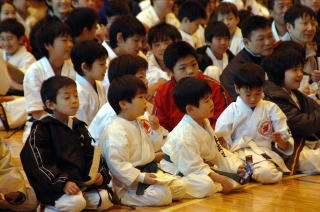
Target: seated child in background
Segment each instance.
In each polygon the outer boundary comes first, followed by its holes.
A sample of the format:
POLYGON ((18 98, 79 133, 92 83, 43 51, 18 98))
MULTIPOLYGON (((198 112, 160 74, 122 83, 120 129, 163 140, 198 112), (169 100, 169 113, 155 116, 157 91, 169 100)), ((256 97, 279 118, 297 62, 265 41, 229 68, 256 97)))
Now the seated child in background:
MULTIPOLYGON (((31 114, 32 118, 29 116, 29 121, 34 119, 39 120, 41 116, 47 114, 43 108, 43 104, 41 100, 40 91, 41 85, 44 80, 56 75, 66 76, 75 79, 77 74, 74 70, 73 65, 70 59, 70 54, 73 44, 69 27, 65 24, 57 20, 52 19, 47 21, 38 32, 37 37, 38 46, 42 56, 42 58, 32 64, 26 72, 23 84, 24 88, 24 93, 26 100, 27 113, 31 114)), ((26 127, 24 134, 24 141, 28 135, 31 125, 28 121, 26 127)))
POLYGON ((20 155, 22 164, 25 172, 31 185, 34 189, 39 202, 45 205, 45 211, 81 211, 85 209, 105 210, 112 206, 107 191, 101 188, 105 188, 111 179, 103 159, 100 157, 100 164, 95 177, 90 178, 89 174, 93 161, 93 156, 95 149, 91 144, 92 140, 89 134, 85 123, 75 118, 69 117, 75 115, 79 106, 76 83, 72 79, 62 76, 54 76, 44 81, 41 88, 41 97, 46 109, 50 114, 35 122, 32 126, 32 131, 23 148, 20 155))
POLYGON ((182 40, 180 32, 174 26, 165 23, 161 23, 154 26, 149 30, 147 40, 150 50, 147 55, 147 59, 149 64, 147 73, 147 77, 149 85, 157 82, 161 80, 164 81, 170 80, 171 73, 168 69, 164 63, 163 55, 165 50, 167 46, 174 42, 182 40))
POLYGON ((182 40, 183 40, 187 42, 194 48, 196 48, 196 37, 192 35, 197 31, 197 30, 199 26, 203 19, 206 19, 206 12, 202 5, 198 2, 194 0, 190 0, 182 4, 180 8, 179 9, 178 18, 181 24, 179 30, 180 34, 181 32, 182 40))
POLYGON ((228 192, 232 190, 233 186, 230 179, 213 171, 208 164, 214 164, 218 169, 232 173, 245 172, 243 168, 243 162, 231 153, 221 147, 220 143, 213 130, 208 119, 213 116, 214 110, 214 106, 211 95, 212 92, 210 87, 205 80, 201 80, 193 77, 188 77, 179 81, 173 91, 173 97, 177 106, 184 116, 177 126, 169 133, 167 140, 162 149, 165 155, 164 159, 161 162, 161 169, 174 175, 182 175, 187 185, 186 197, 193 198, 202 198, 221 191, 228 192))
POLYGON ((214 109, 214 113, 210 120, 213 127, 217 119, 222 112, 229 104, 231 100, 228 94, 219 82, 207 76, 202 74, 199 70, 196 51, 187 43, 183 41, 179 41, 171 44, 167 47, 164 53, 164 61, 169 70, 173 73, 170 81, 159 87, 155 97, 154 112, 159 119, 161 125, 170 131, 179 123, 184 114, 179 111, 174 102, 172 94, 175 86, 182 78, 189 77, 195 77, 201 79, 205 79, 211 88, 212 92, 212 98, 215 106, 214 109))
POLYGON ((240 66, 235 73, 234 82, 235 88, 238 95, 236 102, 231 103, 220 116, 217 121, 215 129, 216 132, 226 131, 230 131, 230 135, 226 136, 226 142, 222 145, 238 156, 242 160, 252 165, 253 173, 252 178, 261 183, 274 183, 280 181, 284 172, 289 172, 282 158, 276 152, 272 151, 272 146, 286 155, 292 155, 294 143, 287 124, 287 118, 278 106, 271 102, 263 100, 263 88, 265 80, 265 72, 261 67, 253 63, 248 63, 240 66))
POLYGON ((71 35, 74 40, 75 43, 87 40, 94 40, 95 38, 97 27, 97 23, 99 18, 98 14, 94 9, 90 8, 76 8, 71 11, 68 15, 66 22, 70 28, 71 32, 71 35))
MULTIPOLYGON (((133 75, 140 79, 147 85, 146 72, 147 72, 148 64, 146 60, 141 57, 136 55, 132 55, 128 54, 129 55, 122 55, 110 61, 108 72, 108 77, 111 81, 122 76, 127 75, 133 75)), ((116 114, 112 107, 110 105, 108 101, 107 103, 102 106, 95 116, 91 123, 89 127, 89 131, 92 136, 96 141, 96 142, 100 143, 101 138, 103 137, 103 133, 107 127, 111 120, 111 117, 115 116, 116 114)), ((108 87, 107 91, 110 88, 108 87)))
POLYGON ((103 46, 92 40, 88 40, 76 44, 72 50, 71 55, 71 59, 73 63, 75 71, 77 72, 76 80, 80 104, 79 109, 76 115, 77 118, 83 121, 89 126, 94 117, 101 107, 105 104, 107 100, 106 95, 106 91, 101 81, 104 79, 107 68, 106 64, 106 60, 108 56, 107 50, 103 46))
POLYGON ((76 8, 90 8, 94 9, 95 5, 95 0, 72 0, 72 2, 71 2, 73 7, 76 8))
MULTIPOLYGON (((139 20, 134 17, 130 15, 124 15, 116 18, 110 27, 109 32, 109 45, 107 42, 103 42, 103 46, 107 49, 109 58, 107 63, 109 64, 110 61, 116 57, 127 54, 140 55, 142 56, 140 51, 142 50, 144 45, 146 33, 145 27, 143 25, 139 20)), ((104 86, 107 88, 111 82, 106 76, 103 82, 104 86)))
POLYGON ((13 81, 12 88, 19 91, 23 91, 23 78, 24 74, 31 64, 36 61, 33 55, 29 52, 28 52, 23 44, 25 33, 24 26, 15 19, 6 19, 0 23, 0 43, 2 50, 2 56, 7 62, 7 68, 10 73, 14 75, 20 75, 21 80, 18 82, 13 81))
POLYGON ((203 73, 219 81, 220 76, 223 71, 228 64, 234 56, 230 50, 228 49, 230 44, 230 35, 229 31, 227 27, 224 23, 220 22, 210 22, 205 29, 205 39, 208 45, 201 48, 197 49, 197 52, 206 56, 210 58, 212 62, 213 66, 217 67, 213 73, 211 68, 207 68, 203 73))
POLYGON ((155 152, 161 148, 165 140, 164 139, 167 133, 159 124, 158 119, 154 116, 149 116, 149 122, 141 116, 145 113, 147 100, 146 99, 147 89, 144 82, 133 76, 128 75, 112 80, 108 93, 108 101, 118 116, 113 116, 111 122, 107 128, 106 139, 102 143, 104 155, 113 178, 113 186, 114 190, 120 199, 122 204, 142 206, 155 206, 168 205, 174 200, 183 198, 185 194, 185 185, 183 180, 160 172, 155 161, 155 152), (162 175, 157 181, 157 176, 162 175))
POLYGON ((308 97, 298 90, 299 87, 303 78, 303 68, 305 60, 305 49, 298 44, 292 41, 282 42, 275 50, 274 53, 263 60, 262 65, 267 73, 269 79, 266 84, 265 89, 266 100, 267 99, 277 104, 283 111, 286 115, 288 120, 288 125, 292 133, 295 143, 294 154, 289 156, 284 154, 278 153, 283 157, 286 164, 291 170, 291 174, 295 174, 296 172, 311 173, 320 173, 320 145, 319 141, 320 133, 320 105, 315 101, 308 97))
POLYGON ((26 180, 18 168, 14 166, 11 162, 11 156, 10 152, 6 146, 4 142, 1 141, 0 144, 0 185, 1 191, 0 195, 4 195, 4 199, 0 196, 0 209, 9 209, 15 211, 26 211, 35 210, 38 204, 34 191, 30 186, 26 185, 26 180))
POLYGON ((213 21, 220 21, 227 25, 227 26, 229 30, 231 39, 230 40, 230 51, 235 55, 237 55, 243 48, 244 47, 242 34, 241 29, 236 25, 238 25, 240 20, 237 7, 232 3, 227 2, 223 2, 218 6, 210 19, 213 21))

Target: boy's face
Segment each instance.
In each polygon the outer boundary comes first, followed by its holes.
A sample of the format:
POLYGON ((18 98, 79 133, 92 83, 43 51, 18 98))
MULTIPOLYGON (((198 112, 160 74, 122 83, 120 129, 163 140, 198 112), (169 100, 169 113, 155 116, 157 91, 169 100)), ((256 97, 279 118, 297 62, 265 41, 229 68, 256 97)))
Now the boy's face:
POLYGON ((259 29, 255 30, 250 33, 250 38, 243 38, 245 46, 251 50, 254 54, 257 54, 263 56, 267 56, 273 53, 274 38, 271 29, 271 27, 267 27, 264 29, 259 29))
POLYGON ((233 36, 237 27, 238 24, 240 20, 238 16, 237 18, 233 13, 229 12, 231 13, 223 14, 218 14, 217 19, 225 24, 226 24, 229 30, 231 36, 233 36))
POLYGON ((46 49, 48 50, 49 56, 49 57, 62 59, 65 60, 69 59, 70 57, 70 53, 73 46, 73 42, 71 36, 69 35, 62 35, 64 36, 60 36, 54 39, 54 41, 52 45, 46 45, 46 49))
POLYGON ((135 78, 136 77, 142 81, 146 86, 147 88, 148 82, 148 81, 146 77, 146 74, 147 70, 143 69, 140 70, 135 74, 135 78))
POLYGON ((188 18, 183 18, 182 23, 185 26, 184 29, 185 32, 191 35, 195 33, 197 30, 199 26, 202 21, 201 19, 197 19, 191 22, 188 18))
POLYGON ((317 21, 309 16, 305 16, 299 18, 294 21, 294 25, 287 23, 287 29, 289 33, 291 38, 296 42, 300 43, 300 44, 304 45, 307 43, 312 41, 315 35, 317 26, 316 22, 317 21))
POLYGON ((71 0, 45 0, 50 3, 48 4, 51 5, 54 13, 56 15, 59 17, 60 17, 62 13, 62 15, 69 13, 72 9, 71 4, 71 0))
POLYGON ((163 14, 167 14, 171 12, 172 12, 173 6, 174 4, 174 0, 154 0, 153 2, 153 6, 158 9, 156 10, 159 11, 163 14))
POLYGON ((151 51, 158 61, 163 61, 163 58, 164 52, 168 45, 170 45, 173 41, 170 39, 169 39, 162 41, 158 41, 151 44, 151 51))
POLYGON ((79 106, 79 101, 78 96, 77 89, 76 85, 69 85, 59 89, 59 90, 56 97, 56 101, 55 103, 51 101, 46 100, 46 105, 49 109, 53 110, 55 115, 61 117, 66 117, 75 115, 77 113, 79 106))
POLYGON ((301 4, 311 8, 313 11, 318 12, 320 9, 320 0, 300 0, 300 2, 301 4))
POLYGON ((16 19, 16 11, 14 7, 10 4, 6 3, 4 3, 1 9, 0 18, 1 21, 11 18, 14 19, 16 19))
POLYGON ((275 0, 273 10, 270 11, 271 16, 272 16, 276 23, 281 24, 285 24, 284 19, 284 15, 287 10, 293 5, 292 0, 275 0))
POLYGON ((300 87, 300 84, 303 78, 303 66, 301 65, 298 66, 293 68, 285 71, 284 86, 284 87, 288 89, 288 90, 297 89, 300 87))
POLYGON ((126 53, 124 54, 129 54, 138 55, 139 51, 141 51, 144 45, 145 40, 145 36, 141 35, 133 35, 135 36, 128 37, 126 40, 122 39, 118 40, 118 47, 121 48, 122 52, 126 53))
POLYGON ((95 7, 95 3, 94 0, 73 0, 72 3, 73 7, 75 8, 84 7, 93 8, 95 7))
POLYGON ((199 72, 198 62, 197 61, 195 57, 191 55, 186 56, 186 57, 179 59, 173 68, 173 76, 176 81, 177 82, 186 77, 197 77, 199 72))
POLYGON ((15 54, 18 50, 20 46, 20 43, 21 39, 18 39, 18 37, 10 32, 1 32, 0 35, 0 42, 3 49, 5 49, 6 53, 9 53, 7 54, 11 55, 15 54))
POLYGON ((222 57, 225 52, 226 52, 230 45, 230 39, 227 37, 213 37, 212 40, 211 44, 210 42, 210 47, 212 51, 215 55, 217 57, 222 57))
POLYGON ((86 78, 93 81, 95 80, 102 81, 104 79, 107 68, 106 61, 107 57, 103 57, 95 60, 89 69, 90 70, 85 73, 86 78))
POLYGON ((212 99, 212 95, 213 94, 209 93, 199 100, 199 105, 198 107, 191 105, 187 105, 189 106, 189 110, 187 107, 187 110, 188 115, 189 115, 195 119, 200 120, 213 117, 214 113, 214 104, 212 99))
POLYGON ((86 28, 85 27, 83 31, 84 35, 84 39, 87 40, 94 40, 96 36, 96 32, 98 28, 97 26, 97 22, 96 24, 95 22, 91 29, 86 28))
POLYGON ((237 93, 246 105, 247 105, 252 108, 257 106, 257 105, 259 102, 263 97, 263 87, 253 88, 247 88, 243 87, 239 88, 236 86, 235 85, 235 89, 237 93))
POLYGON ((30 5, 30 1, 28 0, 14 0, 13 3, 18 11, 27 12, 27 8, 28 9, 30 5))
MULTIPOLYGON (((126 106, 125 105, 128 114, 132 120, 136 119, 138 117, 142 116, 146 110, 147 108, 147 106, 146 93, 139 93, 130 101, 132 102, 125 102, 126 106)), ((123 108, 122 109, 123 111, 123 108)))

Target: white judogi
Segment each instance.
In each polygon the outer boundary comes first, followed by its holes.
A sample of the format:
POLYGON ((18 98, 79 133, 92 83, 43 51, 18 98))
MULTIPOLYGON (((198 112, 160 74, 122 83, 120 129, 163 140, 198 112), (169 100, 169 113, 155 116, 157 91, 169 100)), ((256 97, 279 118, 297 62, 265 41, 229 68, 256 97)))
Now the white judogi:
POLYGON ((187 33, 180 29, 179 30, 179 31, 182 37, 182 40, 188 43, 194 48, 195 48, 195 38, 194 36, 187 33))
POLYGON ((205 30, 205 28, 201 25, 200 24, 197 30, 193 35, 195 42, 195 48, 199 48, 206 45, 204 34, 205 30))
MULTIPOLYGON (((43 81, 55 75, 51 65, 47 57, 43 57, 31 65, 25 74, 23 85, 24 87, 24 92, 26 103, 26 109, 27 113, 34 111, 39 111, 44 109, 40 94, 41 84, 42 86, 43 81)), ((61 72, 61 76, 65 76, 70 78, 74 80, 76 79, 76 73, 73 67, 71 60, 69 59, 64 62, 61 72)), ((26 125, 23 137, 23 141, 25 141, 30 132, 32 122, 27 122, 26 125)))
POLYGON ((150 28, 155 25, 161 22, 153 6, 151 5, 150 5, 147 7, 139 13, 136 17, 139 21, 146 25, 150 28))
POLYGON ((167 72, 163 71, 157 61, 154 55, 150 52, 147 54, 148 68, 146 75, 147 80, 149 85, 153 84, 159 81, 161 78, 166 80, 170 80, 170 77, 167 72))
POLYGON ((77 118, 83 121, 89 125, 94 117, 101 107, 105 104, 107 100, 105 87, 104 87, 100 81, 96 81, 96 91, 93 87, 86 79, 78 74, 77 73, 76 79, 78 94, 80 105, 80 106, 76 115, 77 118))
POLYGON ((17 67, 22 71, 25 73, 26 71, 32 63, 36 62, 36 60, 33 55, 29 52, 28 52, 24 46, 20 46, 20 47, 17 52, 13 55, 11 55, 7 54, 5 50, 2 50, 2 54, 4 59, 11 64, 17 67))
POLYGON ((223 58, 221 59, 217 59, 213 52, 212 51, 210 47, 207 47, 206 52, 209 57, 212 61, 214 66, 218 67, 220 73, 219 78, 220 76, 221 75, 223 71, 226 67, 228 65, 229 61, 227 53, 225 53, 223 54, 223 58))
POLYGON ((163 159, 161 162, 161 168, 165 171, 177 176, 180 171, 184 176, 183 178, 186 182, 187 188, 187 197, 195 198, 202 198, 222 190, 221 184, 213 182, 208 175, 209 173, 213 172, 208 164, 203 161, 208 161, 214 164, 217 169, 233 173, 237 173, 238 167, 244 163, 227 150, 222 148, 220 144, 218 149, 217 143, 218 141, 211 127, 208 119, 205 120, 205 127, 203 128, 188 115, 185 115, 176 127, 169 134, 166 142, 162 148, 163 152, 168 155, 173 163, 171 163, 163 159))
MULTIPOLYGON (((249 5, 251 7, 251 11, 254 15, 258 15, 268 17, 270 16, 270 14, 267 8, 261 4, 259 3, 255 0, 251 0, 251 4, 250 3, 246 3, 251 5, 249 5)), ((223 0, 223 2, 229 2, 235 4, 239 11, 240 10, 245 9, 245 6, 242 0, 223 0)))
POLYGON ((272 32, 275 40, 276 42, 280 40, 285 41, 286 41, 290 40, 290 37, 288 32, 286 33, 282 36, 279 35, 277 30, 276 28, 275 21, 273 21, 271 27, 272 32))
MULTIPOLYGON (((113 50, 106 41, 103 41, 102 46, 106 49, 108 53, 108 57, 106 63, 107 67, 109 67, 109 64, 111 60, 117 57, 116 53, 113 50)), ((110 83, 109 80, 108 75, 106 72, 104 79, 102 83, 104 86, 106 90, 106 94, 107 94, 110 83)))
POLYGON ((234 34, 231 39, 230 42, 230 46, 229 48, 231 52, 235 55, 237 55, 244 47, 243 38, 241 30, 239 27, 237 27, 234 34))
MULTIPOLYGON (((40 94, 40 89, 43 81, 55 75, 51 65, 47 57, 43 57, 31 65, 27 71, 25 75, 24 82, 24 93, 26 100, 27 112, 37 111, 39 110, 43 110, 43 105, 40 94)), ((71 60, 66 60, 62 66, 61 75, 68 77, 74 80, 76 79, 76 73, 74 70, 71 60)))
POLYGON ((291 155, 293 152, 293 148, 294 142, 287 125, 287 120, 285 115, 277 105, 269 101, 261 100, 254 109, 245 104, 239 96, 236 101, 230 104, 220 116, 217 121, 215 128, 216 132, 223 131, 231 131, 231 135, 226 137, 226 138, 230 151, 236 154, 240 159, 245 160, 247 155, 252 155, 254 172, 252 177, 256 180, 262 183, 273 183, 282 179, 282 172, 276 168, 275 164, 277 164, 282 171, 289 172, 282 158, 276 153, 271 150, 271 145, 272 141, 270 137, 273 132, 278 132, 287 137, 291 147, 289 151, 285 152, 282 150, 275 144, 275 146, 278 150, 287 155, 291 155), (260 154, 265 153, 272 158, 272 162, 267 160, 260 154))
POLYGON ((96 114, 91 123, 88 129, 92 137, 95 139, 96 143, 96 144, 100 144, 101 139, 100 139, 103 133, 112 119, 111 118, 116 115, 115 111, 113 109, 109 103, 109 101, 102 106, 96 114))
POLYGON ((141 119, 130 121, 117 116, 112 118, 112 122, 108 125, 106 139, 102 143, 103 155, 105 156, 108 166, 113 177, 113 187, 118 196, 123 204, 126 204, 142 206, 157 206, 170 204, 173 199, 179 199, 183 197, 185 192, 184 182, 177 178, 165 185, 150 185, 145 191, 143 195, 137 195, 136 192, 138 182, 143 182, 144 176, 145 174, 135 167, 147 164, 153 161, 155 157, 155 152, 159 150, 164 142, 164 137, 168 132, 161 127, 156 131, 152 131, 149 124, 141 119))

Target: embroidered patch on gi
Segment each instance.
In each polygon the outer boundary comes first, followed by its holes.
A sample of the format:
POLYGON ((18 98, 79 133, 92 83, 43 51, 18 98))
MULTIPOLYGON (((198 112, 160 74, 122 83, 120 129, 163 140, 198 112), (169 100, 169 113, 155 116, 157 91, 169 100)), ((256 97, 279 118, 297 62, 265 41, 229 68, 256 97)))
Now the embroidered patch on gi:
POLYGON ((258 126, 257 130, 259 133, 260 134, 263 136, 271 136, 272 132, 272 128, 271 121, 265 121, 261 123, 258 126))
POLYGON ((141 119, 143 127, 148 135, 149 134, 150 134, 152 130, 151 127, 150 123, 146 120, 142 119, 142 121, 141 119))

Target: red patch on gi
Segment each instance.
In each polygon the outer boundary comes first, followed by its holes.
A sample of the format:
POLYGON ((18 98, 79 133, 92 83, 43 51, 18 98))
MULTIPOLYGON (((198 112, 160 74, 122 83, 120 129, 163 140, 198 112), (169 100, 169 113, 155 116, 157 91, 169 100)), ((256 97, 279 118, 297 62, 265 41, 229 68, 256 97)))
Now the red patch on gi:
POLYGON ((143 127, 148 135, 149 134, 150 134, 152 130, 151 127, 150 123, 146 120, 141 120, 142 122, 143 127))
POLYGON ((258 127, 258 131, 262 136, 266 136, 271 135, 272 131, 272 128, 271 121, 265 121, 261 123, 258 127))

